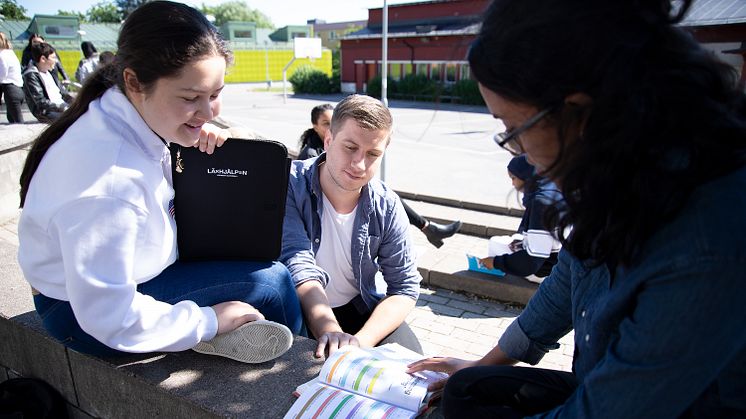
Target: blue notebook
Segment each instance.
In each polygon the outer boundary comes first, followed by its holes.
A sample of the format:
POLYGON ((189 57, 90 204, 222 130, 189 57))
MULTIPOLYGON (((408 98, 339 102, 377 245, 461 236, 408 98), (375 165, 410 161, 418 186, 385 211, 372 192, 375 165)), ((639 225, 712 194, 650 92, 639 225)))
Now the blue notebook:
POLYGON ((470 271, 480 272, 501 277, 505 276, 505 272, 499 269, 493 268, 495 269, 487 269, 484 265, 480 263, 480 258, 470 254, 466 254, 470 271))

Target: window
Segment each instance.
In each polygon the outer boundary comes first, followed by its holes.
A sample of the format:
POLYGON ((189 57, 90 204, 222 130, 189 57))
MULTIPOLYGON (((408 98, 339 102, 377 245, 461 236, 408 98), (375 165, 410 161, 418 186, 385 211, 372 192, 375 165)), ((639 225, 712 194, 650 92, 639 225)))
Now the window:
POLYGON ((404 69, 403 70, 403 76, 405 76, 409 75, 413 73, 413 69, 414 65, 410 63, 408 63, 403 65, 404 69))
POLYGON ((336 32, 334 31, 330 31, 328 37, 329 40, 333 40, 336 39, 336 32))
POLYGON ((428 64, 418 64, 416 65, 417 75, 421 75, 428 76, 428 64))
POLYGON ((400 80, 401 78, 401 64, 395 63, 397 64, 390 64, 390 68, 389 77, 395 80, 400 80))
POLYGON ((57 25, 48 25, 44 27, 44 35, 54 38, 57 37, 64 37, 73 38, 78 36, 77 32, 75 28, 71 26, 57 25))
POLYGON ((455 63, 448 63, 446 64, 445 65, 445 73, 446 79, 444 80, 448 83, 454 83, 456 82, 457 70, 457 64, 455 63))
POLYGON ((235 30, 234 33, 234 37, 237 38, 249 38, 249 39, 253 38, 253 35, 251 30, 235 30))
POLYGON ((467 80, 471 78, 469 64, 461 64, 460 75, 460 79, 463 80, 467 80))
POLYGON ((433 64, 429 67, 431 68, 430 74, 430 78, 433 80, 440 81, 441 79, 441 64, 433 64))
POLYGON ((298 38, 304 38, 306 37, 306 33, 304 32, 292 32, 291 37, 291 39, 298 38))

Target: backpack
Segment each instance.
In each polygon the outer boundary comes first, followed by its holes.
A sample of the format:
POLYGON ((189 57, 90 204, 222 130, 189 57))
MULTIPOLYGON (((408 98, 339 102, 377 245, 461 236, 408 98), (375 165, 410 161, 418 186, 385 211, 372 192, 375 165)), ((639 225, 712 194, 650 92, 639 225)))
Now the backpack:
POLYGON ((49 384, 42 380, 34 378, 14 378, 0 383, 0 419, 22 419, 68 418, 67 405, 65 400, 59 392, 49 384))

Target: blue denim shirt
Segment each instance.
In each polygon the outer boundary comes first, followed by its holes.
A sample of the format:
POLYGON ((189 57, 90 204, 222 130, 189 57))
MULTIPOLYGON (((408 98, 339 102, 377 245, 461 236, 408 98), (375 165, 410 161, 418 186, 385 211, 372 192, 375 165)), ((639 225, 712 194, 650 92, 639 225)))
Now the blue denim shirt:
POLYGON ((682 416, 701 417, 746 417, 746 274, 746 168, 699 187, 675 219, 665 225, 644 245, 641 260, 633 266, 617 269, 613 279, 605 265, 591 269, 563 249, 551 274, 543 283, 524 311, 509 327, 497 345, 512 358, 534 364, 550 349, 558 348, 557 341, 571 329, 575 328, 575 351, 573 368, 580 385, 564 405, 536 417, 559 418, 670 418, 682 416))
MULTIPOLYGON (((377 179, 373 179, 362 189, 356 212, 351 243, 352 267, 354 276, 359 286, 360 294, 368 312, 372 311, 384 295, 376 290, 375 277, 380 270, 387 285, 386 295, 405 295, 414 299, 418 299, 421 277, 416 266, 416 259, 408 229, 408 219, 398 196, 377 179)), ((292 162, 290 173, 283 230, 282 253, 280 259, 287 267, 296 286, 310 280, 318 280, 325 288, 330 276, 315 263, 314 256, 319 249, 321 234, 322 199, 319 175, 319 164, 326 160, 326 153, 316 158, 292 162)))

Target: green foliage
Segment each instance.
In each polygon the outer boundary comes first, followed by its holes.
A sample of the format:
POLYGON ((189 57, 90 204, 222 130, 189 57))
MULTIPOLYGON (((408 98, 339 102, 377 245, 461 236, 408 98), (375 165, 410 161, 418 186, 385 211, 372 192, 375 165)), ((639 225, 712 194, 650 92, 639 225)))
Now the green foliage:
POLYGON ((122 15, 116 5, 113 1, 102 1, 92 6, 87 10, 86 15, 87 20, 92 23, 118 23, 123 20, 122 15))
POLYGON ((223 3, 216 6, 208 6, 203 3, 200 9, 205 15, 211 15, 215 17, 214 25, 219 27, 226 22, 231 21, 255 22, 258 28, 264 28, 275 29, 271 19, 259 10, 250 8, 245 2, 236 0, 223 3))
POLYGON ((326 94, 332 92, 331 80, 327 74, 310 66, 302 66, 295 71, 289 80, 293 88, 294 93, 326 94))
POLYGON ((341 90, 340 62, 340 50, 332 51, 332 65, 331 88, 331 93, 339 93, 341 90))
MULTIPOLYGON (((375 97, 380 99, 382 94, 382 78, 380 75, 376 75, 367 82, 366 94, 370 96, 375 97)), ((398 83, 391 78, 387 78, 387 97, 391 98, 390 97, 398 92, 398 83)))
POLYGON ((408 74, 397 83, 398 93, 404 98, 407 96, 411 96, 416 100, 423 100, 419 96, 431 98, 439 93, 439 87, 437 82, 428 78, 427 76, 420 74, 408 74))
POLYGON ((64 16, 70 16, 77 17, 81 23, 86 21, 86 17, 83 13, 74 11, 58 10, 57 15, 64 16))
POLYGON ((478 84, 475 80, 468 79, 464 80, 460 80, 454 84, 452 92, 453 95, 459 97, 459 102, 463 104, 476 105, 485 105, 485 103, 478 88, 478 84))
POLYGON ((27 10, 26 8, 22 6, 17 4, 15 0, 0 0, 0 13, 8 20, 26 20, 30 18, 25 14, 27 10))
POLYGON ((126 19, 132 11, 133 11, 138 7, 152 0, 115 0, 117 6, 122 20, 126 19))

